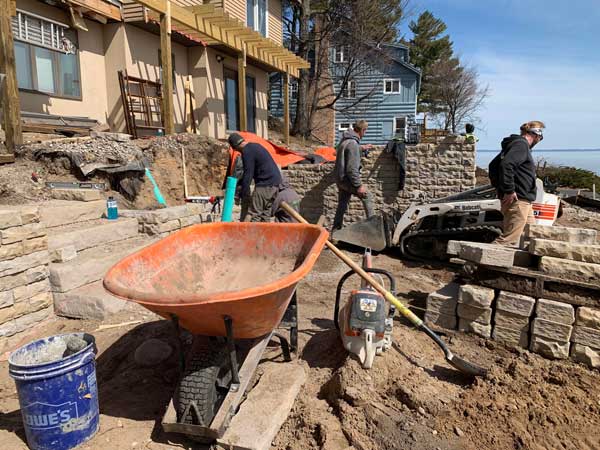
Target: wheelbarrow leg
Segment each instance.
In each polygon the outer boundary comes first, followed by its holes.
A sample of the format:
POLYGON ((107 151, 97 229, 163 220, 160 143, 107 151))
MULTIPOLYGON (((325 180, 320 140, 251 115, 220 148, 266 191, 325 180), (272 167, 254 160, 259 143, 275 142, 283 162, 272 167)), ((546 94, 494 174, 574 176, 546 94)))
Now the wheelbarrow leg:
POLYGON ((278 333, 274 332, 273 336, 278 338, 279 340, 280 345, 282 349, 284 360, 288 362, 292 360, 291 354, 290 351, 290 345, 287 340, 284 336, 278 333))
POLYGON ((181 336, 181 329, 179 325, 179 319, 177 315, 171 313, 171 318, 174 326, 177 338, 179 349, 180 371, 182 374, 185 369, 185 358, 184 345, 181 336))
POLYGON ((291 352, 297 354, 298 348, 298 313, 297 294, 295 290, 288 306, 285 312, 282 320, 279 326, 282 328, 289 328, 290 332, 290 348, 291 352))
POLYGON ((227 336, 227 345, 229 356, 229 360, 231 368, 232 380, 230 388, 230 391, 235 392, 239 389, 240 383, 238 368, 237 355, 234 338, 233 337, 233 329, 232 318, 229 316, 224 316, 224 320, 227 336))

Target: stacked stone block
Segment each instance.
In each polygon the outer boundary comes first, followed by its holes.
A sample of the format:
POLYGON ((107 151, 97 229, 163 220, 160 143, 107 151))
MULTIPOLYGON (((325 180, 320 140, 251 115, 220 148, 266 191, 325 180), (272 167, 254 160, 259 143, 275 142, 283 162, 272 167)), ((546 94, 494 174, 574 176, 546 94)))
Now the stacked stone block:
POLYGON ((457 325, 457 319, 456 312, 458 297, 459 285, 455 283, 450 283, 437 291, 430 294, 427 298, 426 304, 425 323, 448 329, 456 329, 457 325))
POLYGON ((494 340, 500 341, 511 347, 520 347, 527 348, 529 341, 530 319, 534 310, 536 301, 532 297, 505 291, 501 291, 498 296, 496 303, 496 309, 494 317, 494 328, 492 336, 494 340))
POLYGON ((49 260, 48 243, 45 228, 40 222, 39 209, 34 206, 25 206, 21 207, 0 207, 0 353, 10 344, 8 338, 24 331, 52 315, 52 296, 50 290, 48 266, 49 260))
POLYGON ((473 333, 485 338, 489 338, 491 334, 492 304, 495 296, 495 290, 475 285, 462 285, 459 290, 457 312, 459 319, 458 327, 460 331, 473 333))
POLYGON ((573 330, 573 324, 575 320, 574 310, 573 306, 565 303, 544 299, 538 299, 536 307, 536 317, 532 324, 532 334, 530 346, 531 351, 533 351, 549 358, 558 359, 566 359, 569 355, 571 334, 573 330))
POLYGON ((219 219, 215 214, 211 214, 212 205, 200 203, 187 203, 189 204, 155 210, 126 210, 121 212, 122 217, 136 218, 138 222, 139 232, 151 236, 155 236, 164 237, 178 230, 195 224, 218 221, 219 219))
MULTIPOLYGON (((367 158, 362 159, 362 178, 373 196, 376 210, 388 212, 398 210, 402 211, 413 202, 424 202, 454 194, 473 188, 475 184, 475 146, 464 143, 464 137, 456 136, 447 136, 436 143, 411 145, 406 146, 406 175, 404 189, 399 191, 400 167, 395 155, 386 152, 381 148, 372 151, 367 158)), ((310 222, 316 222, 322 214, 326 218, 326 225, 331 224, 338 201, 338 193, 333 172, 333 164, 311 165, 302 165, 289 166, 285 173, 291 184, 301 197, 301 212, 310 222)), ((344 220, 348 223, 364 219, 364 212, 360 200, 353 197, 344 220)))
POLYGON ((575 324, 571 338, 571 356, 574 360, 584 363, 593 368, 600 368, 600 310, 587 307, 579 307, 577 310, 575 324))

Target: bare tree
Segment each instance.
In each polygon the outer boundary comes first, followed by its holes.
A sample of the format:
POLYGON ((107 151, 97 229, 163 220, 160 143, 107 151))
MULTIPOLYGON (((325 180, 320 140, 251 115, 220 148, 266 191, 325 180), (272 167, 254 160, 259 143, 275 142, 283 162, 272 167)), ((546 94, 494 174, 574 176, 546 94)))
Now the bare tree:
POLYGON ((435 117, 444 129, 456 133, 460 126, 467 122, 478 122, 477 113, 489 95, 489 87, 480 85, 478 73, 475 68, 470 66, 462 66, 457 58, 439 60, 431 66, 430 73, 432 92, 439 102, 435 117))

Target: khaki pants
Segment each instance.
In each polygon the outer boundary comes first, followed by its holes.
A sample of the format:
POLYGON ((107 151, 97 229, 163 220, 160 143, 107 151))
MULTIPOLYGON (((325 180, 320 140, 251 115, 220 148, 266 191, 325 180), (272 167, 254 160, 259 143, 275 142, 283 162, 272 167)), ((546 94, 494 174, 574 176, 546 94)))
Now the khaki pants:
POLYGON ((246 221, 255 222, 271 222, 272 205, 278 192, 278 186, 255 186, 251 199, 251 202, 248 209, 248 213, 245 219, 246 221))
POLYGON ((526 224, 534 224, 534 217, 531 202, 521 200, 517 200, 506 207, 504 205, 500 208, 503 215, 503 234, 494 241, 495 243, 508 246, 513 246, 518 245, 522 234, 526 224))

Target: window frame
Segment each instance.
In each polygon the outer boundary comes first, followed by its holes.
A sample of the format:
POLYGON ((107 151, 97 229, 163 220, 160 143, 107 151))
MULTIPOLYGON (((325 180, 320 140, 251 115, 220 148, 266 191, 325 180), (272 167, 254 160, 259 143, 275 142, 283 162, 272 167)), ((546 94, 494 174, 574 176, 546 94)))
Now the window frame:
POLYGON ((338 64, 347 63, 349 60, 348 56, 349 54, 349 47, 346 45, 337 45, 333 47, 333 62, 338 64), (342 56, 341 57, 339 61, 337 60, 338 54, 342 56))
POLYGON ((338 125, 338 131, 346 131, 350 129, 352 127, 352 123, 348 122, 340 122, 338 125), (343 125, 348 125, 347 127, 343 127, 343 125))
POLYGON ((401 78, 385 78, 383 81, 383 94, 386 95, 396 95, 401 94, 402 88, 401 78), (398 91, 393 90, 394 84, 396 81, 398 84, 398 91), (387 89, 387 82, 391 83, 391 89, 389 92, 387 89))
MULTIPOLYGON (((63 28, 60 34, 61 39, 65 36, 64 32, 72 28, 67 25, 62 23, 24 10, 18 9, 16 18, 19 29, 18 33, 14 33, 14 41, 19 43, 25 47, 27 53, 26 56, 29 62, 29 80, 31 88, 24 88, 18 87, 19 91, 45 95, 50 97, 77 100, 82 100, 83 94, 83 86, 81 74, 81 62, 79 49, 77 47, 75 53, 70 53, 59 47, 55 47, 27 39, 27 26, 25 23, 25 38, 22 37, 21 26, 21 19, 22 15, 28 16, 63 28), (36 59, 35 54, 35 48, 44 49, 50 51, 53 77, 53 84, 54 92, 43 91, 39 89, 39 84, 36 59), (68 55, 73 54, 77 63, 77 71, 76 73, 79 85, 79 95, 73 95, 65 94, 61 77, 61 55, 68 55)), ((74 34, 78 37, 76 29, 73 29, 74 34)), ((40 28, 43 29, 43 23, 40 28)))
MULTIPOLYGON (((255 31, 262 35, 260 30, 259 15, 259 0, 246 0, 246 16, 245 25, 255 31), (251 27, 248 23, 248 3, 252 1, 253 21, 253 26, 251 27)), ((269 0, 265 0, 265 32, 264 37, 267 38, 269 37, 269 0)))
POLYGON ((404 136, 406 135, 407 117, 405 116, 396 116, 395 118, 394 116, 393 131, 393 136, 398 136, 396 135, 400 134, 398 130, 399 130, 397 121, 401 119, 404 123, 404 127, 401 129, 403 130, 402 135, 404 136))
POLYGON ((289 82, 289 91, 290 99, 293 100, 297 100, 298 96, 298 84, 297 80, 296 80, 289 82))
POLYGON ((356 81, 353 79, 347 81, 346 86, 345 88, 341 90, 340 94, 340 98, 348 99, 352 99, 356 98, 356 81))

